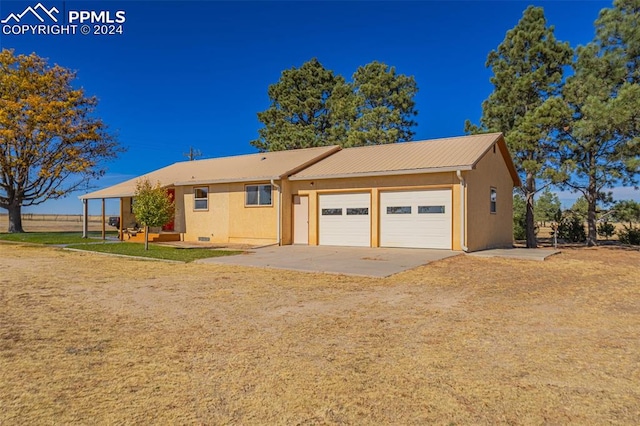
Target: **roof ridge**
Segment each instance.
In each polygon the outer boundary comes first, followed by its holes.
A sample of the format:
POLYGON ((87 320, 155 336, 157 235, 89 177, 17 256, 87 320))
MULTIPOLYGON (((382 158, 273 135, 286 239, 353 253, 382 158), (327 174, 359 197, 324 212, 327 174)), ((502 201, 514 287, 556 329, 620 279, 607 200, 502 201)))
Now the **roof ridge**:
POLYGON ((340 145, 335 145, 317 146, 319 147, 300 148, 287 150, 273 151, 260 152, 243 154, 238 154, 226 155, 221 157, 207 158, 192 161, 188 160, 180 161, 170 164, 169 166, 178 164, 209 161, 228 159, 230 158, 247 157, 262 155, 275 155, 283 153, 287 153, 303 151, 308 150, 317 150, 333 148, 340 145))
POLYGON ((460 139, 471 138, 485 136, 495 136, 497 139, 503 132, 490 132, 488 133, 483 133, 471 135, 455 136, 441 137, 430 139, 424 139, 413 141, 404 141, 392 143, 382 144, 367 145, 363 146, 349 147, 343 148, 343 150, 350 150, 370 148, 388 146, 400 146, 404 144, 412 144, 434 142, 441 141, 449 139, 453 140, 460 139))

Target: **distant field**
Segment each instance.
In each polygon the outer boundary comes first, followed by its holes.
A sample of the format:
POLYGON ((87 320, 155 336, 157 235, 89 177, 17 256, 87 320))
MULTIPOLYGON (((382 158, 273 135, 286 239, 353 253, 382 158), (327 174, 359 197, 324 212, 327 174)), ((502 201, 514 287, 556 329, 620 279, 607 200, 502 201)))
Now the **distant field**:
MULTIPOLYGON (((23 227, 25 231, 30 232, 82 232, 82 215, 71 215, 23 214, 23 227)), ((89 231, 101 231, 102 227, 101 220, 101 216, 92 214, 89 218, 89 231)), ((5 214, 0 214, 0 233, 7 232, 8 226, 8 216, 5 214)), ((106 224, 107 231, 116 229, 106 224)), ((108 221, 108 216, 105 217, 108 221)))

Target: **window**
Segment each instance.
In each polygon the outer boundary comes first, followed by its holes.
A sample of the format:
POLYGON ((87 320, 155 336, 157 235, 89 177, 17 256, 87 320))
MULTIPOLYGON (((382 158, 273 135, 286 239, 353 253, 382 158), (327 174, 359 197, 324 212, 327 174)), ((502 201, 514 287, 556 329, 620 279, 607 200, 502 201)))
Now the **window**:
POLYGON ((194 189, 194 210, 208 210, 208 187, 198 187, 194 189))
POLYGON ((395 207, 387 207, 387 214, 411 214, 411 206, 397 206, 399 207, 393 206, 395 207))
POLYGON ((272 189, 271 185, 247 185, 245 188, 246 197, 245 198, 245 206, 272 206, 272 189))
POLYGON ((497 191, 495 188, 491 188, 490 191, 490 212, 492 213, 496 213, 497 209, 496 203, 497 197, 497 191))
POLYGON ((444 214, 445 212, 445 206, 440 205, 442 206, 418 206, 418 214, 444 214))
POLYGON ((329 216, 342 215, 342 208, 328 208, 326 209, 322 209, 322 215, 325 216, 329 216))
POLYGON ((347 210, 346 214, 349 215, 368 215, 368 208, 347 208, 347 210))

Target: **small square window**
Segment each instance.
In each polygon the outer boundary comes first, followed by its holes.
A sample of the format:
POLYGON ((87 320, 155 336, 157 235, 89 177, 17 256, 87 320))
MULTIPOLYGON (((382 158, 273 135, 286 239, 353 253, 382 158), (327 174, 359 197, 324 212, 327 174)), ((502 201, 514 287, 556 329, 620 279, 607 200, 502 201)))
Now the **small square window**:
POLYGON ((324 216, 333 216, 342 215, 342 208, 324 208, 326 209, 322 209, 321 214, 324 216))
POLYGON ((444 214, 445 212, 445 206, 441 205, 437 206, 418 206, 418 214, 444 214))
POLYGON ((272 206, 272 185, 247 185, 245 188, 245 206, 272 206))
POLYGON ((194 189, 194 210, 208 210, 208 187, 199 187, 194 189))
POLYGON ((387 214, 411 214, 412 210, 411 206, 391 206, 387 207, 387 214))
POLYGON ((368 214, 369 209, 367 208, 348 208, 345 210, 347 210, 346 214, 349 215, 368 215, 369 213, 368 214))
POLYGON ((490 212, 492 213, 496 213, 497 211, 497 191, 495 188, 491 188, 490 191, 490 212))

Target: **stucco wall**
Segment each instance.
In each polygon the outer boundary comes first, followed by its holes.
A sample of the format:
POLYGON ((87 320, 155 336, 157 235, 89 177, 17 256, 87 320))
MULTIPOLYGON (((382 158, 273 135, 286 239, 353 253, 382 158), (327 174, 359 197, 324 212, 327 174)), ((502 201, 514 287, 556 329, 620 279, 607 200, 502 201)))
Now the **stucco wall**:
POLYGON ((497 145, 495 151, 491 148, 478 163, 475 169, 464 174, 467 180, 467 204, 468 208, 467 221, 467 245, 470 251, 476 251, 490 248, 511 247, 513 243, 512 221, 513 207, 513 182, 508 170, 504 159, 497 145), (497 192, 497 205, 496 213, 490 213, 490 191, 493 186, 497 192))
MULTIPOLYGON (((208 238, 211 243, 235 243, 264 244, 275 243, 277 239, 277 228, 276 224, 277 216, 276 203, 277 191, 272 190, 272 206, 245 206, 245 184, 241 183, 231 184, 200 185, 181 188, 184 218, 181 228, 184 241, 197 241, 208 238), (204 186, 209 189, 207 210, 194 210, 194 188, 204 186)), ((270 182, 256 182, 247 184, 267 184, 270 182)), ((175 197, 178 198, 178 190, 175 197)))

